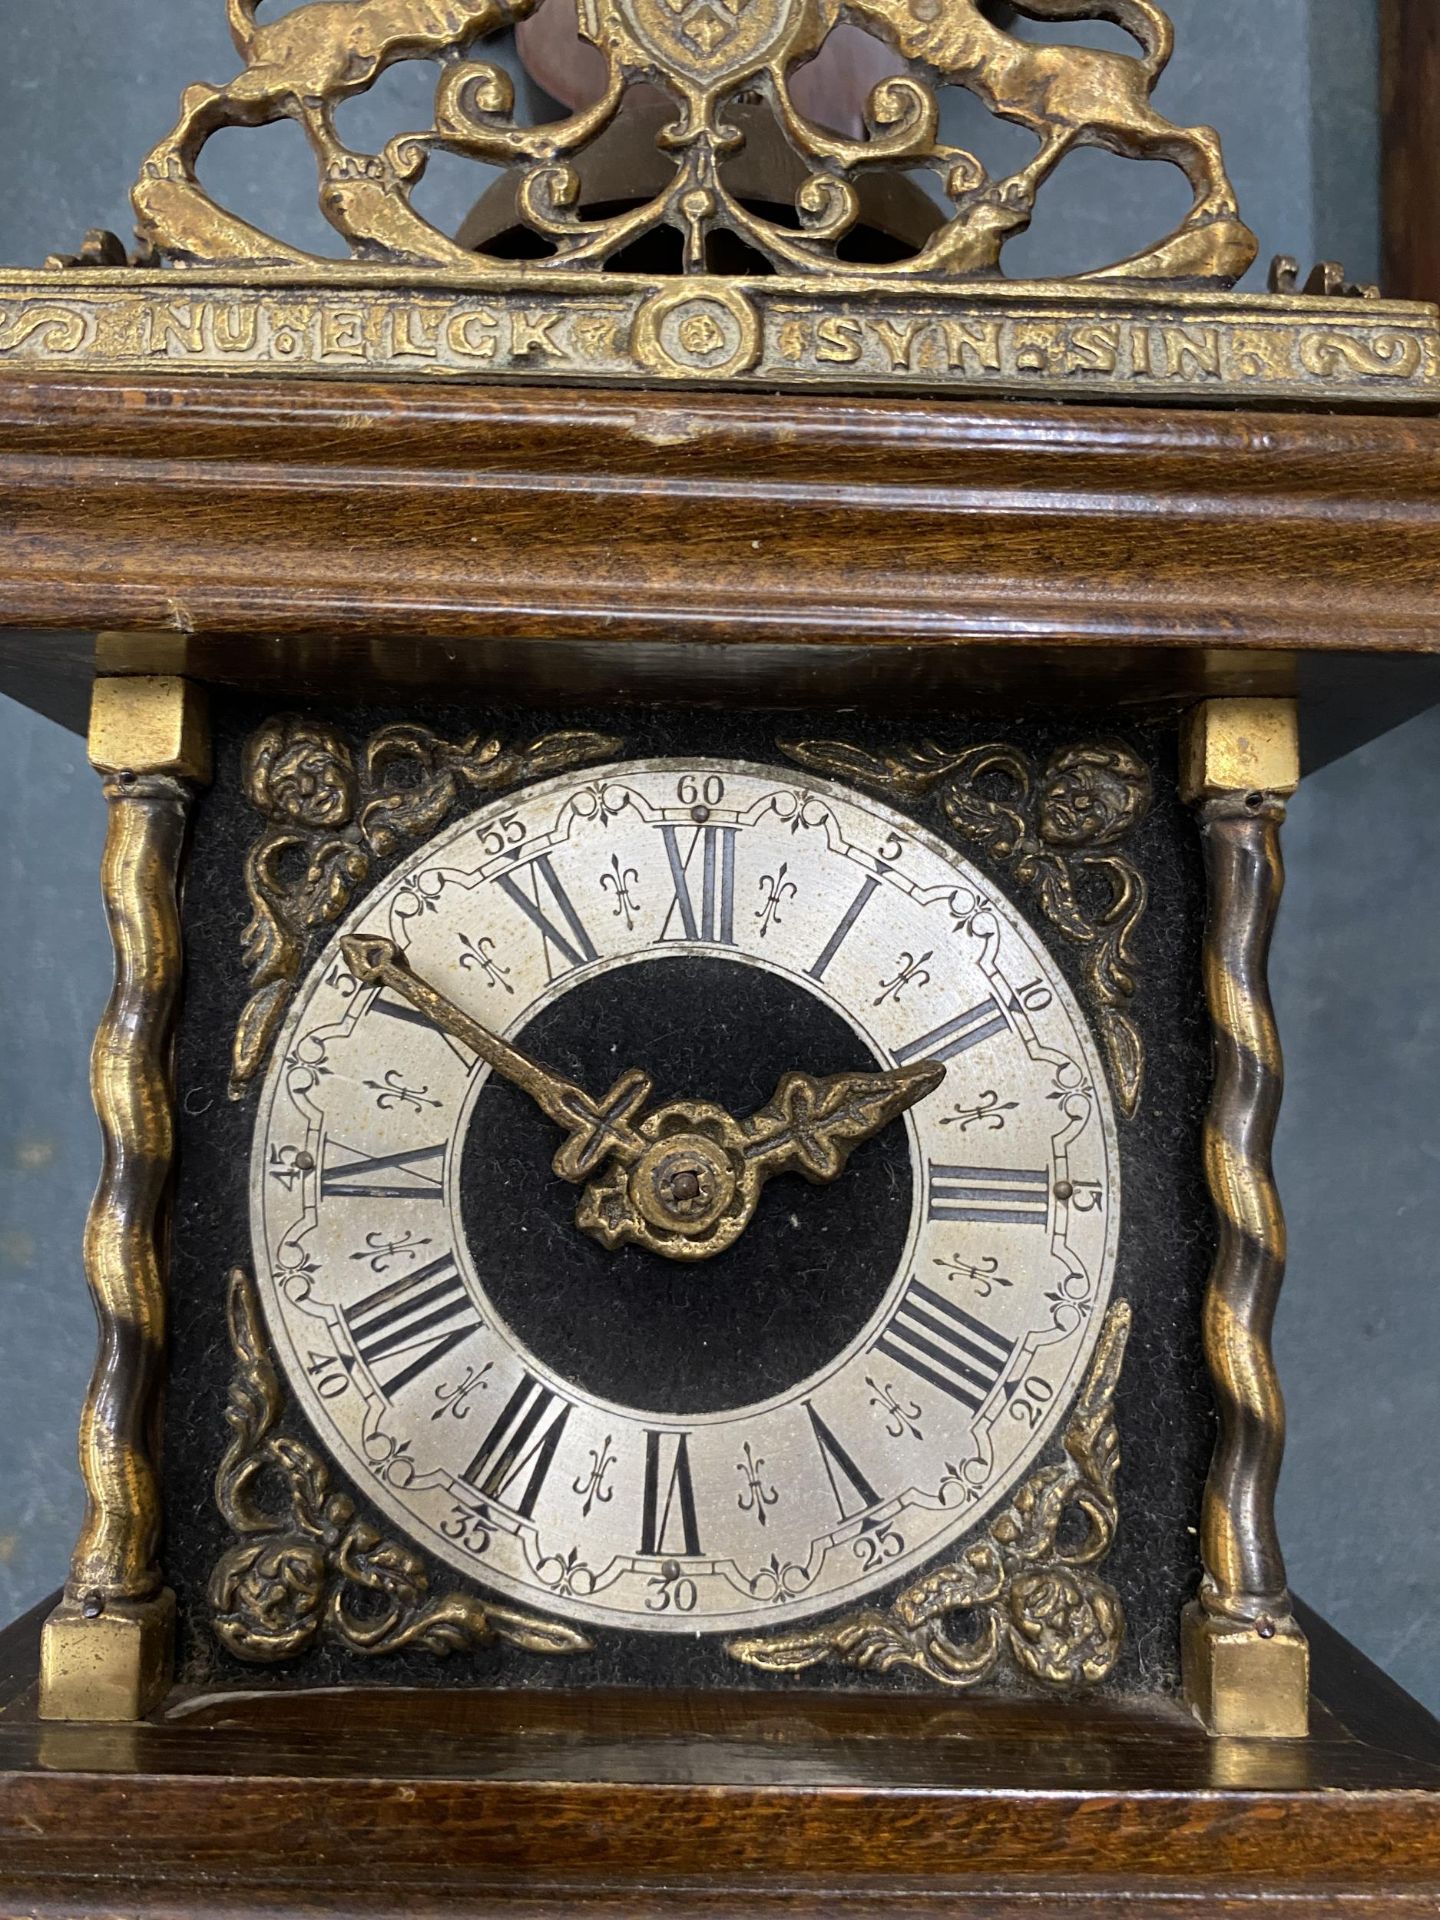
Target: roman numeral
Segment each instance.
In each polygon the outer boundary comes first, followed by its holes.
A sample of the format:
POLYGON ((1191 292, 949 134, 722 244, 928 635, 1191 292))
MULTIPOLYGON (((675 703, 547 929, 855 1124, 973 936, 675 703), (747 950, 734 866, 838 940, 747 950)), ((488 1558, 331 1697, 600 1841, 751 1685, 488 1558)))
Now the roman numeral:
POLYGON ((573 1406, 526 1371, 462 1476, 485 1496, 503 1503, 527 1520, 531 1518, 573 1406), (529 1472, 518 1498, 511 1498, 509 1490, 529 1472))
POLYGON ((895 1052, 893 1057, 898 1066, 920 1059, 945 1062, 971 1049, 1006 1029, 1009 1023, 993 997, 987 999, 895 1052))
POLYGON ((642 1556, 677 1554, 692 1557, 702 1554, 688 1451, 688 1437, 647 1429, 643 1511, 640 1550, 642 1556), (680 1544, 675 1544, 674 1535, 678 1532, 680 1544))
POLYGON ((482 1326, 451 1255, 447 1253, 411 1274, 383 1286, 342 1312, 357 1354, 374 1375, 388 1399, 440 1361, 482 1326))
POLYGON ((686 940, 734 945, 734 883, 736 827, 705 826, 696 830, 687 853, 682 856, 677 830, 672 824, 660 827, 674 888, 674 900, 662 928, 661 939, 670 938, 669 929, 678 910, 686 940), (697 916, 688 877, 697 847, 702 847, 700 912, 697 916))
MULTIPOLYGON (((441 1199, 445 1145, 441 1144, 374 1157, 356 1156, 344 1162, 330 1161, 322 1170, 321 1198, 345 1197, 441 1199)), ((354 1149, 335 1143, 345 1154, 354 1154, 354 1149)))
POLYGON ((810 977, 820 981, 881 883, 879 879, 872 876, 865 880, 815 962, 808 970, 810 977))
POLYGON ((914 1279, 875 1347, 922 1379, 975 1412, 979 1411, 1005 1372, 1014 1351, 1014 1344, 922 1283, 914 1279))
POLYGON ((1045 1170, 992 1169, 932 1163, 929 1169, 929 1219, 948 1221, 1045 1226, 1048 1220, 1050 1180, 1045 1170))
POLYGON ((879 1504, 880 1497, 853 1459, 809 1401, 805 1405, 819 1449, 839 1515, 842 1520, 879 1504), (857 1503, 852 1510, 847 1504, 846 1491, 857 1503))
POLYGON ((599 959, 598 952, 575 908, 553 868, 550 857, 547 853, 529 863, 525 870, 531 874, 534 895, 527 894, 514 871, 500 876, 496 883, 520 909, 542 935, 548 964, 552 947, 570 967, 599 959), (564 922, 567 931, 562 931, 541 903, 542 885, 564 922))
POLYGON ((404 1001, 388 997, 383 991, 374 996, 367 1011, 420 1028, 441 1040, 467 1070, 473 1064, 474 1056, 451 1035, 436 1027, 431 1019, 404 1001))

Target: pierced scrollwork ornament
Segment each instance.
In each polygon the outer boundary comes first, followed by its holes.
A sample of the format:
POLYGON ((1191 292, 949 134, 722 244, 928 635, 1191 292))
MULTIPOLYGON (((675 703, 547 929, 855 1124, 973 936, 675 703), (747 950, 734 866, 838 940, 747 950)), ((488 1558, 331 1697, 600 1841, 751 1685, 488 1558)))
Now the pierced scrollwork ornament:
POLYGON ((458 803, 613 756, 623 744, 611 735, 580 731, 551 733, 517 748, 477 735, 452 743, 422 726, 397 723, 373 734, 359 756, 333 726, 303 716, 287 715, 267 720, 246 743, 242 777, 247 798, 270 824, 245 858, 245 879, 252 913, 242 940, 252 988, 237 1027, 232 1056, 231 1095, 239 1098, 263 1066, 316 935, 337 922, 379 863, 428 837, 458 803))
POLYGON ((860 782, 910 806, 935 798, 947 822, 989 860, 1035 892, 1046 919, 1082 951, 1084 974, 1122 1109, 1132 1119, 1139 1108, 1145 1069, 1144 1043, 1127 1009, 1138 987, 1133 939, 1148 905, 1147 881, 1120 846, 1148 815, 1153 790, 1148 768, 1128 747, 1114 741, 1075 745, 1058 750, 1039 771, 1029 757, 1010 745, 990 742, 952 753, 933 743, 876 753, 846 742, 810 740, 782 744, 782 750, 801 766, 860 782))
POLYGON ((228 1321, 236 1363, 226 1415, 232 1437, 216 1477, 216 1504, 238 1539, 213 1570, 209 1593, 214 1629, 228 1651, 249 1662, 272 1663, 293 1658, 325 1639, 360 1655, 382 1655, 413 1648, 439 1655, 500 1643, 531 1654, 558 1655, 589 1652, 590 1640, 570 1626, 479 1600, 458 1590, 433 1597, 423 1559, 357 1517, 351 1498, 333 1485, 328 1465, 315 1449, 276 1430, 284 1410, 284 1394, 267 1343, 253 1280, 238 1267, 229 1278, 228 1321), (272 1508, 257 1493, 264 1483, 282 1495, 272 1508))
POLYGON ((1151 95, 1174 50, 1173 24, 1156 0, 1025 0, 1018 10, 1038 20, 1108 19, 1133 38, 1134 53, 1034 43, 1005 31, 973 0, 580 0, 578 30, 605 63, 598 96, 554 123, 517 120, 515 84, 502 58, 474 58, 477 48, 535 14, 536 0, 318 0, 258 19, 260 0, 227 0, 228 21, 243 67, 227 84, 189 87, 175 128, 148 156, 132 195, 143 239, 162 259, 194 265, 236 262, 307 265, 308 256, 226 210, 201 187, 197 166, 206 143, 222 129, 298 121, 318 161, 321 209, 361 262, 442 267, 481 281, 514 272, 511 260, 465 247, 421 215, 413 195, 437 153, 518 170, 514 204, 541 248, 532 275, 598 268, 659 227, 681 235, 684 274, 707 274, 711 237, 725 231, 757 250, 775 273, 856 278, 839 248, 861 215, 855 175, 884 167, 931 171, 948 208, 926 242, 887 272, 922 279, 996 272, 1004 244, 1030 224, 1038 192, 1067 154, 1084 145, 1181 168, 1194 196, 1179 230, 1094 276, 1230 286, 1254 259, 1257 243, 1242 221, 1217 137, 1209 127, 1180 127, 1156 112, 1151 95), (658 86, 673 111, 657 142, 672 167, 663 188, 618 211, 586 217, 576 161, 615 121, 633 88, 658 86), (898 70, 878 82, 865 105, 863 138, 847 138, 811 119, 797 102, 791 81, 843 21, 889 45, 898 70), (430 126, 396 134, 378 154, 355 151, 340 138, 336 110, 399 62, 430 60, 441 65, 430 126), (731 189, 726 164, 745 140, 729 110, 743 94, 762 99, 803 168, 789 223, 774 221, 731 189), (994 178, 975 154, 942 139, 942 94, 949 85, 968 89, 992 112, 1033 132, 1039 149, 1023 169, 994 178))
POLYGON ((1116 1485, 1120 1453, 1113 1403, 1132 1321, 1129 1303, 1118 1302, 1106 1317, 1094 1360, 1064 1435, 1065 1460, 1035 1472, 985 1532, 960 1558, 907 1587, 887 1608, 860 1610, 834 1621, 784 1634, 740 1637, 726 1643, 732 1658, 763 1672, 792 1674, 830 1663, 883 1674, 906 1668, 949 1688, 968 1688, 988 1680, 1006 1660, 1027 1677, 1067 1690, 1099 1684, 1112 1672, 1124 1638, 1124 1616, 1118 1596, 1093 1570, 1111 1548, 1118 1520, 1116 1485), (962 1639, 946 1628, 953 1616, 966 1616, 973 1629, 962 1639))

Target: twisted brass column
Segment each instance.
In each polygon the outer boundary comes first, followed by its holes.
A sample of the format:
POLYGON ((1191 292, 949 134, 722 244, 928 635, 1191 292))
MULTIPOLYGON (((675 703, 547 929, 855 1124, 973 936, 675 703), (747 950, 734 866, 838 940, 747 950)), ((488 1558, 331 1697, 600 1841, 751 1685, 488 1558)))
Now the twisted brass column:
POLYGON ((1296 713, 1291 702, 1226 700, 1207 703, 1189 718, 1181 778, 1186 798, 1199 809, 1208 879, 1209 913, 1204 952, 1205 991, 1214 1035, 1215 1075, 1204 1145, 1207 1182, 1218 1221, 1218 1241, 1204 1306, 1204 1345, 1219 1415, 1219 1436, 1204 1498, 1201 1537, 1204 1571, 1199 1600, 1186 1610, 1182 1638, 1185 1696, 1208 1730, 1220 1736, 1293 1737, 1305 1734, 1308 1722, 1308 1649, 1293 1615, 1275 1521, 1275 1496, 1284 1447, 1285 1408, 1270 1347, 1273 1323, 1285 1269, 1287 1233, 1270 1161, 1283 1087, 1283 1062, 1267 983, 1268 956, 1284 882, 1279 831, 1299 777, 1296 713))
POLYGON ((153 1448, 165 1339, 164 1209, 175 1144, 170 1059, 182 955, 177 886, 193 784, 208 777, 208 752, 198 691, 177 679, 137 678, 96 681, 90 732, 90 759, 103 776, 109 816, 101 886, 115 955, 115 984, 92 1050, 91 1083, 103 1141, 103 1169, 87 1222, 83 1257, 99 1323, 99 1351, 81 1421, 79 1452, 87 1506, 62 1602, 46 1624, 42 1652, 40 1714, 47 1719, 131 1720, 149 1712, 168 1684, 175 1605, 157 1562, 161 1502, 153 1448))

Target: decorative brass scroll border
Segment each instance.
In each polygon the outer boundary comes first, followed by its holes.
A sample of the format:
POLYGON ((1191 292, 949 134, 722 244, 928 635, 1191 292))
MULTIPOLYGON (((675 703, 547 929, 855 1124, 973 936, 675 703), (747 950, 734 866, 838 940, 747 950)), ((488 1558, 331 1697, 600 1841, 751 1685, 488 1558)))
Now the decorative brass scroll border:
POLYGON ((217 1506, 237 1538, 215 1566, 208 1590, 216 1634, 232 1655, 253 1663, 291 1660, 326 1639, 360 1655, 377 1656, 412 1649, 440 1655, 499 1643, 536 1655, 566 1655, 591 1651, 590 1639, 568 1626, 453 1591, 433 1595, 425 1559, 358 1518, 352 1498, 332 1484, 330 1468, 320 1451, 277 1430, 287 1403, 267 1342, 254 1283, 247 1271, 236 1267, 229 1276, 227 1314, 235 1364, 226 1414, 232 1437, 215 1479, 217 1506))
POLYGON ((1117 1593, 1093 1571, 1109 1552, 1118 1522, 1117 1479, 1120 1451, 1113 1406, 1133 1316, 1128 1302, 1116 1302, 1108 1312, 1091 1368, 1064 1433, 1065 1460, 1042 1468, 1027 1480, 1002 1512, 958 1560, 927 1573, 883 1609, 863 1609, 826 1623, 780 1634, 744 1636, 727 1641, 727 1652, 739 1662, 768 1673, 795 1673, 828 1663, 882 1674, 906 1668, 948 1687, 969 1688, 987 1680, 1007 1661, 1025 1676, 1063 1689, 1097 1685, 1112 1672, 1123 1642, 1124 1614, 1117 1593), (966 1614, 970 1626, 962 1639, 947 1633, 947 1615, 966 1614), (1078 1537, 1066 1522, 1083 1521, 1078 1537))
POLYGON ((1168 402, 1440 405, 1440 314, 1425 305, 1317 296, 1174 294, 1139 297, 1102 288, 971 281, 940 285, 723 279, 641 280, 619 275, 506 275, 481 287, 464 274, 337 265, 326 269, 175 270, 77 269, 64 274, 0 273, 0 371, 169 376, 177 374, 722 385, 1168 402))
POLYGON ((1128 747, 1116 742, 1081 743, 1055 751, 1042 769, 1020 750, 1003 743, 986 743, 951 752, 931 742, 878 753, 841 741, 808 740, 780 743, 782 753, 806 768, 867 785, 908 806, 935 797, 949 826, 1034 893, 1048 921, 1082 952, 1084 975, 1121 1109, 1131 1119, 1139 1108, 1145 1072, 1144 1043, 1127 1010, 1138 985, 1132 943, 1149 902, 1143 874, 1120 849, 1150 810, 1153 789, 1147 767, 1128 747))

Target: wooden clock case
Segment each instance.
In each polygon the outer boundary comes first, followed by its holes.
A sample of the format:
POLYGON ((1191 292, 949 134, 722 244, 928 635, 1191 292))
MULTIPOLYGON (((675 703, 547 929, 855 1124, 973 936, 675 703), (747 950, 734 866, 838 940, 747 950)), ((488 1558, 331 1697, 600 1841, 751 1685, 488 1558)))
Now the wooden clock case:
MULTIPOLYGON (((0 385, 0 487, 13 529, 3 574, 5 690, 79 727, 94 672, 171 676, 271 695, 524 696, 560 705, 622 688, 632 697, 921 710, 1058 698, 1077 713, 1175 713, 1209 697, 1299 701, 1312 766, 1416 711, 1440 692, 1435 577, 1440 442, 1431 419, 838 400, 160 383, 47 379, 0 385), (600 473, 625 509, 556 529, 555 506, 600 473)), ((1433 1722, 1318 1622, 1305 1619, 1314 1668, 1309 1740, 1213 1740, 1178 1706, 1069 1708, 918 1698, 364 1692, 177 1698, 140 1725, 78 1725, 36 1718, 37 1614, 11 1631, 0 1737, 0 1884, 18 1912, 120 1911, 1015 1912, 1189 1911, 1422 1912, 1440 1889, 1440 1746, 1433 1722)))
MULTIPOLYGON (((1241 712, 1262 727, 1298 711, 1305 766, 1315 768, 1440 699, 1440 402, 1155 406, 914 395, 404 383, 7 366, 0 388, 0 690, 83 731, 95 678, 149 685, 170 717, 194 715, 207 687, 287 700, 586 705, 667 701, 919 716, 1057 707, 1082 718, 1200 716, 1197 801, 1207 794, 1205 741, 1241 712)), ((1440 1727, 1297 1602, 1293 1645, 1310 1648, 1309 1737, 1239 1738, 1211 1698, 1178 1703, 986 1701, 925 1695, 510 1693, 391 1688, 205 1694, 137 1676, 132 1703, 86 1721, 39 1694, 43 1606, 0 1640, 0 1910, 18 1915, 448 1914, 909 1915, 1422 1915, 1440 1904, 1440 1727)), ((97 1381, 138 1434, 149 1419, 160 1366, 135 1368, 139 1322, 113 1318, 97 1381)), ((169 1013, 126 998, 124 959, 113 1046, 162 1056, 169 1013)), ((57 1615, 76 1633, 63 1679, 85 1696, 86 1587, 78 1576, 57 1615)), ((1279 1433, 1245 1482, 1269 1545, 1279 1433)), ((98 725, 90 743, 122 813, 129 762, 98 725)), ((154 765, 198 776, 204 755, 178 724, 154 765)), ((1250 1351, 1265 1367, 1274 1290, 1242 1309, 1250 1351)), ((116 1201, 153 1253, 164 1167, 147 1202, 116 1201)), ((1266 912, 1256 909, 1248 959, 1262 1000, 1266 912)), ((1274 1110, 1245 1109, 1262 1158, 1274 1110)), ((1224 1531, 1207 1540, 1207 1567, 1223 1574, 1224 1531)))

